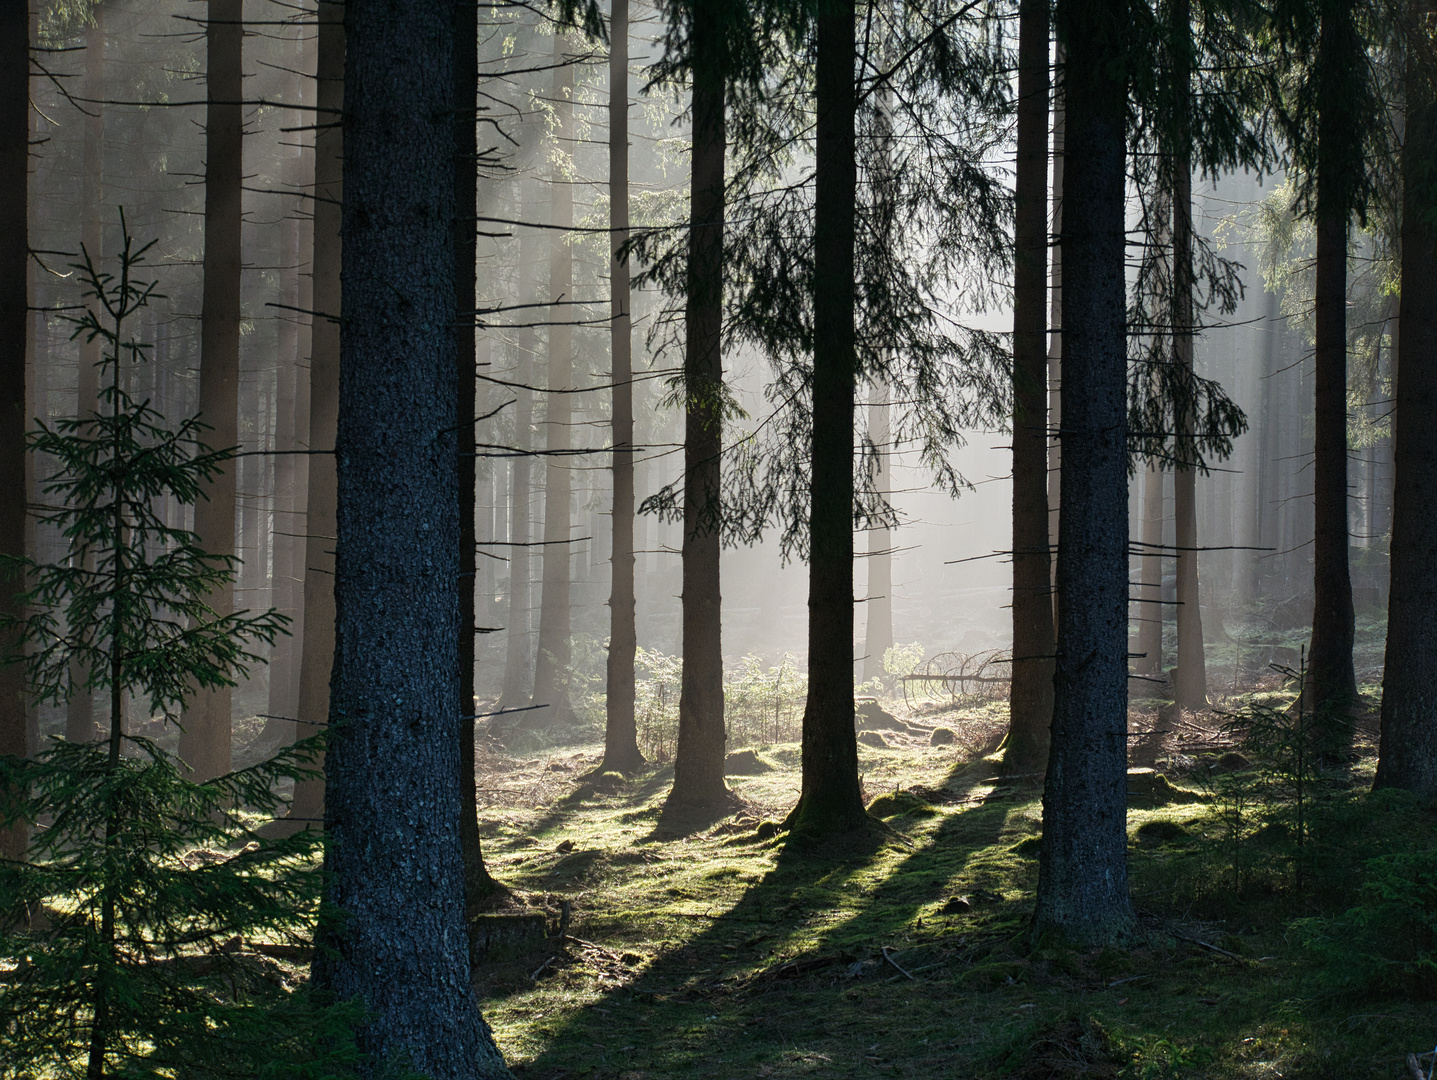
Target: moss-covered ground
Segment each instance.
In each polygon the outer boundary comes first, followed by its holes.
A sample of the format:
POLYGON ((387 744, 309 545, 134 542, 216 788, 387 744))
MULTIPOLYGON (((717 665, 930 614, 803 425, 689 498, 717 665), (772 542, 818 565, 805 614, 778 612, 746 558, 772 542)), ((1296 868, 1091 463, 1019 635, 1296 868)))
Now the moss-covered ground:
MULTIPOLYGON (((1138 703, 1133 718, 1135 762, 1158 770, 1133 776, 1130 801, 1131 879, 1142 932, 1130 949, 1087 951, 1034 947, 1025 929, 1037 879, 1041 808, 1038 788, 999 782, 993 754, 1004 725, 1000 707, 916 710, 903 733, 884 732, 885 747, 859 746, 860 766, 872 813, 888 825, 850 843, 797 850, 772 830, 798 794, 798 747, 792 744, 750 747, 772 770, 729 779, 740 804, 707 819, 674 820, 661 813, 672 772, 659 766, 631 777, 585 778, 601 747, 577 744, 521 759, 489 757, 481 781, 486 860, 520 906, 567 916, 566 935, 475 971, 482 1007, 515 1074, 528 1080, 783 1077, 1384 1077, 1406 1076, 1405 1057, 1437 1043, 1437 1006, 1410 993, 1371 998, 1332 987, 1293 919, 1304 909, 1254 839, 1224 847, 1226 803, 1194 780, 1226 750, 1214 719, 1138 703), (956 732, 952 745, 930 746, 927 733, 941 725, 956 732), (1232 894, 1229 874, 1239 873, 1243 895, 1232 894)), ((1432 829, 1431 814, 1404 803, 1362 812, 1362 828, 1432 829)), ((1360 791, 1369 762, 1357 765, 1351 790, 1360 791)))

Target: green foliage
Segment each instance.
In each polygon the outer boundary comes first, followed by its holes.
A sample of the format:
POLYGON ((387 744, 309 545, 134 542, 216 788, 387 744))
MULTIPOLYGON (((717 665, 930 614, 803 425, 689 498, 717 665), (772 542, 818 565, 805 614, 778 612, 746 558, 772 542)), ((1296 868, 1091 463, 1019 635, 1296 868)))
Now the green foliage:
POLYGON ((101 412, 39 428, 29 436, 30 450, 55 462, 42 519, 57 529, 69 548, 60 561, 11 560, 27 587, 20 597, 29 616, 16 627, 25 652, 5 659, 24 663, 36 695, 59 702, 74 691, 77 669, 87 689, 109 696, 109 736, 98 744, 55 743, 31 760, 0 760, 0 786, 28 793, 0 824, 23 818, 38 827, 27 860, 0 863, 0 908, 12 916, 0 931, 0 960, 9 971, 0 986, 0 1027, 6 1031, 6 1059, 0 1073, 95 1077, 331 1075, 352 1057, 349 1006, 318 1008, 286 992, 283 969, 245 949, 255 936, 306 939, 319 893, 318 834, 309 831, 278 841, 261 839, 247 822, 274 816, 279 781, 312 777, 313 740, 288 748, 270 761, 199 784, 189 779, 184 765, 149 739, 124 733, 124 696, 142 695, 172 719, 197 687, 233 684, 254 658, 253 643, 272 642, 284 624, 276 613, 215 615, 203 597, 233 580, 234 560, 204 553, 192 532, 167 525, 156 509, 163 497, 185 506, 204 496, 204 485, 233 455, 204 446, 193 418, 169 430, 155 411, 126 392, 127 369, 143 361, 146 346, 129 336, 132 319, 158 294, 134 277, 150 245, 136 248, 121 215, 123 242, 117 275, 99 270, 86 252, 78 269, 93 307, 77 318, 75 335, 103 342, 101 412))
POLYGON ((895 644, 884 651, 883 666, 887 674, 898 677, 914 673, 924 658, 925 652, 922 643, 915 642, 907 644, 895 644))

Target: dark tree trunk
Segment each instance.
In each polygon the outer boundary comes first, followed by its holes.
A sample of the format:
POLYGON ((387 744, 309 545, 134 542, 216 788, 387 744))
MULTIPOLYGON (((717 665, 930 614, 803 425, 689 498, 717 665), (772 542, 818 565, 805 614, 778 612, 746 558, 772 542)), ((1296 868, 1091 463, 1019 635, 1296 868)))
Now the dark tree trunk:
MULTIPOLYGON (((242 79, 243 0, 209 0, 207 28, 207 93, 203 278, 199 404, 199 418, 210 427, 205 440, 216 448, 233 448, 238 442, 242 181, 243 92, 242 79)), ((185 709, 179 755, 200 781, 228 772, 231 765, 231 687, 198 690, 185 709)), ((236 550, 236 462, 219 470, 195 508, 195 532, 203 549, 212 555, 233 556, 236 550)), ((207 597, 207 605, 220 617, 234 611, 234 587, 226 582, 207 597)))
POLYGON ((853 601, 854 445, 857 368, 855 310, 856 143, 855 10, 854 0, 834 0, 820 5, 817 19, 814 343, 809 549, 809 686, 802 723, 802 783, 799 801, 788 819, 795 834, 827 834, 859 829, 867 821, 858 776, 853 692, 853 601))
MULTIPOLYGON (((1169 167, 1172 214, 1173 278, 1171 315, 1175 358, 1190 381, 1193 375, 1195 338, 1191 171, 1191 17, 1189 0, 1175 0, 1170 7, 1175 61, 1172 77, 1178 114, 1175 118, 1178 129, 1169 167)), ((1196 469, 1179 467, 1174 472, 1175 563, 1176 581, 1177 672, 1174 689, 1176 705, 1195 710, 1207 706, 1207 683, 1199 588, 1197 538, 1196 469)), ((1187 454, 1191 452, 1196 401, 1178 416, 1178 434, 1187 454)))
MULTIPOLYGON (((340 368, 341 260, 342 246, 340 237, 344 135, 341 123, 344 87, 345 40, 343 3, 323 0, 319 3, 316 84, 315 193, 313 217, 313 307, 309 388, 309 468, 305 523, 304 625, 300 662, 298 705, 299 732, 306 737, 320 730, 328 721, 330 682, 335 653, 334 549, 336 532, 336 465, 333 453, 337 427, 340 368)), ((324 818, 324 780, 299 781, 290 816, 301 826, 324 818)))
MULTIPOLYGON (((8 492, 0 518, 0 555, 18 559, 25 555, 26 511, 26 471, 25 434, 27 425, 25 389, 28 290, 27 286, 29 138, 29 20, 26 4, 13 2, 0 6, 0 147, 0 190, 7 193, 0 201, 0 491, 8 492)), ((22 666, 15 664, 0 667, 0 755, 28 755, 26 699, 22 666)), ((28 846, 28 829, 23 820, 0 832, 0 858, 23 860, 28 846)), ((18 619, 23 613, 14 598, 16 582, 0 582, 0 613, 18 619)), ((15 645, 11 631, 0 637, 0 643, 7 651, 15 645)), ((12 793, 0 790, 0 801, 12 793)))
POLYGON ((1013 656, 1010 708, 1011 722, 1003 757, 1004 770, 1012 775, 1045 771, 1052 718, 1054 637, 1048 514, 1047 389, 1046 326, 1049 6, 1046 0, 1024 0, 1020 7, 1018 89, 1013 363, 1013 597, 1012 606, 1013 656))
MULTIPOLYGON (((1061 491, 1061 441, 1059 437, 1062 413, 1061 380, 1065 346, 1062 328, 1062 244, 1053 243, 1051 251, 1051 286, 1049 291, 1048 392, 1047 422, 1049 435, 1047 469, 1048 543, 1050 553, 1053 623, 1056 628, 1058 601, 1056 585, 1056 559, 1061 491)), ((1057 40, 1054 50, 1056 65, 1052 107, 1053 145, 1051 236, 1056 237, 1062 233, 1066 134, 1065 108, 1062 75, 1065 54, 1062 40, 1057 40)))
MULTIPOLYGON (((525 722, 536 726, 572 721, 569 687, 571 647, 571 591, 572 563, 571 530, 572 462, 566 453, 571 447, 573 360, 573 253, 565 230, 573 226, 573 186, 566 169, 557 162, 550 178, 551 203, 550 302, 548 345, 548 374, 545 416, 546 440, 544 521, 539 628, 535 666, 533 704, 540 707, 525 722)), ((554 76, 552 96, 559 161, 572 152, 574 134, 573 99, 575 85, 574 66, 565 62, 565 34, 560 31, 554 34, 554 76)))
POLYGON ((463 859, 466 924, 470 932, 471 959, 476 957, 483 942, 473 920, 497 886, 484 864, 478 819, 475 768, 475 722, 476 420, 477 369, 476 342, 477 83, 478 79, 478 9, 474 0, 451 0, 454 42, 453 94, 455 110, 453 247, 455 296, 456 459, 459 519, 458 640, 460 795, 460 836, 463 859))
POLYGON ((373 1077, 401 1054, 412 1068, 438 1080, 509 1075, 474 1000, 464 925, 464 868, 460 842, 459 561, 454 314, 454 205, 453 23, 444 5, 396 8, 385 0, 347 0, 345 7, 343 260, 346 312, 341 341, 340 422, 337 437, 336 653, 331 688, 331 723, 339 726, 327 760, 325 900, 345 915, 342 923, 325 923, 313 967, 314 985, 339 1000, 358 1000, 367 1014, 358 1029, 358 1049, 371 1057, 360 1073, 373 1077))
POLYGON ((1322 733, 1319 738, 1326 756, 1340 755, 1350 741, 1350 730, 1336 710, 1357 697, 1353 655, 1355 620, 1350 581, 1347 470, 1346 263, 1349 216, 1355 183, 1345 142, 1362 136, 1346 128, 1341 95, 1343 82, 1332 73, 1345 62, 1361 65, 1367 63, 1352 25, 1351 0, 1324 5, 1318 67, 1318 141, 1315 276, 1314 547, 1314 608, 1308 680, 1322 733))
POLYGON ((726 145, 724 62, 720 15, 709 3, 695 3, 692 30, 693 134, 688 283, 686 303, 684 501, 682 552, 682 675, 674 783, 668 801, 673 806, 718 806, 731 798, 724 780, 725 734, 721 634, 720 558, 722 527, 721 493, 723 236, 725 221, 724 168, 726 145))
MULTIPOLYGON (((613 448, 612 479, 613 483, 610 610, 611 626, 606 673, 605 755, 600 769, 628 772, 644 763, 637 745, 635 667, 637 644, 635 586, 634 527, 635 523, 634 436, 629 269, 615 257, 611 259, 611 382, 613 386, 612 442, 613 448)), ((611 0, 609 77, 610 249, 614 252, 627 241, 629 224, 628 75, 628 0, 611 0)))
MULTIPOLYGON (((1382 700, 1380 749, 1375 786, 1408 789, 1429 800, 1437 797, 1437 595, 1437 443, 1437 279, 1432 272, 1437 263, 1437 96, 1432 85, 1437 69, 1430 54, 1416 51, 1427 38, 1412 34, 1406 73, 1406 124, 1402 154, 1403 184, 1400 318, 1404 328, 1396 357, 1395 470, 1390 592, 1382 700)), ((1414 14, 1426 15, 1432 5, 1417 0, 1409 5, 1414 14)))
POLYGON ((1139 626, 1136 671, 1152 677, 1161 677, 1163 673, 1163 648, 1162 641, 1164 614, 1162 600, 1162 551, 1165 477, 1163 471, 1150 465, 1144 472, 1143 499, 1142 552, 1139 574, 1139 599, 1138 612, 1139 626))
POLYGON ((1126 5, 1115 0, 1060 0, 1056 21, 1066 46, 1066 165, 1062 243, 1065 277, 1063 308, 1065 402, 1061 436, 1064 468, 1057 571, 1059 598, 1054 719, 1046 786, 1035 930, 1083 943, 1100 944, 1124 940, 1134 929, 1126 866, 1127 599, 1126 356, 1124 288, 1124 232, 1126 5))

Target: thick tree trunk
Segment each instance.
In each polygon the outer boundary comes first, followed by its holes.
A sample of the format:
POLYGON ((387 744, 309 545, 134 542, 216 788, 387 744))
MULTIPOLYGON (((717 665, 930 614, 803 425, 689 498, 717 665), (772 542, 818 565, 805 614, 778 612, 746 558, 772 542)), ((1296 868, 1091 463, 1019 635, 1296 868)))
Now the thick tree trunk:
POLYGON ((1134 927, 1126 870, 1127 597, 1126 364, 1124 285, 1125 65, 1126 5, 1115 0, 1060 0, 1056 21, 1066 45, 1066 167, 1062 243, 1065 272, 1063 309, 1065 395, 1062 440, 1064 469, 1058 559, 1059 610, 1054 719, 1046 785, 1035 930, 1091 945, 1127 939, 1134 927))
POLYGON ((1046 342, 1048 75, 1049 8, 1047 0, 1024 0, 1020 6, 1014 303, 1012 548, 1013 560, 1011 721, 1003 758, 1004 771, 1013 774, 1042 773, 1046 766, 1052 716, 1054 640, 1048 510, 1047 367, 1046 342))
MULTIPOLYGON (((1437 72, 1432 56, 1418 54, 1407 58, 1405 138, 1402 150, 1403 184, 1400 318, 1404 327, 1396 357, 1395 464, 1391 578, 1381 714, 1381 738, 1375 786, 1408 789, 1429 800, 1437 798, 1437 597, 1437 453, 1437 299, 1437 223, 1437 100, 1432 81, 1437 72)), ((1414 2, 1409 6, 1420 14, 1431 10, 1430 2, 1414 2)))
MULTIPOLYGON (((1190 95, 1191 71, 1190 0, 1175 0, 1170 11, 1176 60, 1172 77, 1175 89, 1179 127, 1169 168, 1171 172, 1173 266, 1172 327, 1175 358, 1190 382, 1193 374, 1195 337, 1191 170, 1190 95)), ((1176 705, 1195 710, 1207 706, 1207 682, 1200 602, 1197 541, 1196 469, 1179 467, 1174 471, 1175 564, 1177 597, 1177 672, 1174 689, 1176 705)), ((1178 415, 1178 436, 1185 453, 1192 453, 1196 401, 1178 415)))
MULTIPOLYGON (((1360 133, 1343 130, 1341 103, 1333 98, 1341 83, 1320 76, 1319 100, 1315 275, 1314 543, 1314 606, 1308 683, 1323 732, 1319 738, 1326 757, 1342 754, 1350 740, 1350 729, 1336 711, 1357 697, 1353 657, 1355 619, 1350 584, 1347 469, 1346 269, 1348 218, 1353 178, 1347 174, 1341 141, 1360 138, 1360 133)), ((1342 62, 1351 15, 1348 1, 1336 5, 1341 11, 1324 10, 1319 72, 1342 62)))
MULTIPOLYGON (((605 752, 601 770, 628 772, 644 763, 637 745, 635 667, 637 644, 635 586, 634 527, 635 523, 634 438, 629 267, 614 256, 611 260, 611 382, 613 387, 612 426, 613 459, 612 470, 610 640, 607 658, 605 752)), ((628 79, 628 0, 611 0, 609 81, 610 249, 615 252, 628 240, 629 218, 628 79)))
MULTIPOLYGON (((204 241, 199 404, 199 418, 208 425, 207 442, 218 449, 236 447, 238 439, 242 181, 243 92, 242 79, 243 0, 209 0, 207 27, 207 91, 204 241)), ((199 781, 230 771, 232 690, 226 687, 198 690, 185 709, 179 754, 199 781)), ((195 507, 195 531, 204 550, 213 555, 232 556, 236 554, 236 462, 220 469, 195 507)), ((234 611, 234 586, 227 583, 207 596, 207 605, 220 617, 234 611)))
MULTIPOLYGON (((0 201, 0 491, 8 492, 0 518, 0 555, 19 559, 25 555, 26 503, 22 495, 26 490, 25 432, 27 425, 25 389, 28 289, 28 263, 29 85, 29 19, 26 4, 11 2, 0 7, 0 135, 0 190, 7 193, 0 201)), ((18 663, 0 667, 0 755, 26 756, 28 752, 26 699, 23 669, 18 663)), ((0 859, 24 859, 28 844, 28 829, 23 820, 0 832, 0 859)), ((14 598, 16 582, 0 582, 0 614, 18 618, 22 613, 14 598)), ((9 632, 0 637, 0 643, 7 651, 15 645, 9 632)), ((13 793, 0 790, 0 801, 13 793)))
POLYGON ((325 901, 344 915, 342 923, 325 923, 313 967, 314 985, 339 1000, 359 1000, 366 1014, 357 1031, 365 1076, 375 1076, 398 1057, 435 1080, 509 1075, 474 1002, 464 925, 464 871, 460 840, 459 561, 454 314, 454 206, 453 23, 444 5, 396 8, 385 0, 346 0, 343 239, 346 310, 341 343, 335 596, 337 619, 330 722, 338 728, 327 761, 325 901))
POLYGON ((456 466, 459 520, 457 596, 459 607, 458 647, 460 795, 460 836, 463 861, 466 926, 469 931, 471 960, 477 957, 485 939, 473 920, 497 886, 484 864, 478 819, 475 768, 475 718, 476 456, 476 273, 478 17, 474 0, 451 0, 454 44, 453 91, 455 128, 453 165, 454 207, 452 234, 456 302, 454 320, 456 412, 456 466))
MULTIPOLYGON (((894 644, 892 590, 892 530, 883 525, 869 528, 866 574, 867 594, 865 603, 866 633, 863 677, 865 681, 885 678, 884 656, 894 644)), ((868 420, 869 434, 876 455, 875 486, 878 495, 887 503, 891 496, 890 454, 891 450, 890 408, 887 385, 880 380, 874 382, 868 420)))
POLYGON ((693 58, 693 135, 688 282, 686 305, 684 500, 682 552, 682 675, 674 783, 668 801, 671 806, 718 806, 731 798, 724 780, 725 734, 721 634, 720 558, 722 526, 721 498, 723 237, 725 222, 724 168, 726 140, 722 23, 711 5, 694 5, 691 47, 693 58))
MULTIPOLYGON (((84 121, 81 191, 83 220, 81 228, 83 249, 98 266, 103 261, 103 188, 105 109, 92 105, 84 121)), ((66 704, 66 740, 73 742, 95 742, 101 736, 95 717, 94 693, 84 686, 89 673, 72 660, 71 677, 76 687, 66 704)), ((97 4, 93 9, 95 24, 86 31, 84 87, 85 97, 92 102, 105 99, 106 30, 105 24, 108 7, 97 4)), ((88 340, 83 336, 77 340, 78 361, 76 416, 83 418, 98 409, 99 369, 101 338, 88 340)))
POLYGON ((867 820, 858 776, 853 693, 853 556, 855 404, 857 372, 855 313, 856 150, 855 7, 853 0, 833 0, 820 6, 817 22, 814 349, 809 540, 809 686, 802 723, 802 782, 800 798, 788 821, 795 834, 827 834, 859 829, 867 820))
MULTIPOLYGON (((1047 470, 1048 544, 1051 557, 1052 619, 1055 628, 1058 609, 1058 596, 1056 586, 1056 560, 1061 492, 1061 478, 1062 362, 1065 351, 1062 318, 1062 244, 1053 243, 1051 249, 1048 356, 1048 455, 1047 470)), ((1062 234, 1066 143, 1066 114, 1062 82, 1065 54, 1063 43, 1060 39, 1055 45, 1054 53, 1056 65, 1052 107, 1053 147, 1051 237, 1058 237, 1062 234)))
POLYGON ((573 226, 573 186, 563 162, 572 153, 574 133, 573 102, 575 82, 573 64, 564 63, 566 35, 556 31, 554 38, 554 76, 552 96, 558 152, 550 180, 551 201, 550 278, 550 323, 548 337, 548 373, 545 415, 546 441, 544 522, 539 623, 533 704, 540 707, 525 722, 533 726, 568 723, 573 719, 569 693, 571 645, 571 591, 572 563, 571 530, 572 462, 567 454, 572 444, 572 400, 569 392, 573 382, 573 255, 566 229, 573 226))
MULTIPOLYGON (((336 532, 336 467, 334 451, 337 426, 340 372, 341 254, 340 230, 344 136, 341 120, 343 102, 345 53, 344 6, 336 0, 321 0, 318 9, 315 164, 312 282, 314 314, 312 318, 309 387, 309 471, 305 523, 303 610, 304 614, 297 711, 299 733, 305 738, 320 731, 328 722, 330 682, 335 653, 334 549, 336 532)), ((298 782, 290 817, 304 826, 323 819, 325 785, 323 779, 298 782)))

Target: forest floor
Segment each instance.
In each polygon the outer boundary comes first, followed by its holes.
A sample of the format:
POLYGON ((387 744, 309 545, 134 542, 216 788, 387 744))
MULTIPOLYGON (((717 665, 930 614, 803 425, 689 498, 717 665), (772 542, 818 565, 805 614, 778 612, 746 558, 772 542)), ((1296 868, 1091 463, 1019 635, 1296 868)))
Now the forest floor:
MULTIPOLYGON (((888 703, 909 730, 882 732, 887 747, 859 745, 860 767, 871 811, 893 828, 852 846, 793 851, 763 823, 780 821, 799 793, 799 749, 796 743, 751 747, 765 772, 728 778, 739 804, 711 820, 673 821, 661 813, 672 769, 655 766, 628 779, 586 779, 603 747, 578 744, 520 758, 481 754, 480 798, 487 866, 511 891, 511 910, 546 911, 556 928, 567 901, 567 933, 475 970, 476 989, 505 1057, 523 1080, 791 1077, 1141 1077, 1401 1077, 1406 1056, 1437 1042, 1437 1018, 1430 1001, 1366 1000, 1329 989, 1294 932, 1294 904, 1258 849, 1229 844, 1234 810, 1205 777, 1240 766, 1216 712, 1182 713, 1157 702, 1133 705, 1129 819, 1131 884, 1142 933, 1134 947, 1086 952, 1034 947, 1026 929, 1036 886, 1041 825, 1041 787, 1001 782, 993 755, 1007 723, 1003 705, 936 705, 910 710, 888 703), (956 733, 951 745, 929 745, 938 726, 956 733)), ((1369 784, 1376 725, 1370 712, 1359 719, 1352 791, 1369 784)), ((1401 821, 1431 829, 1432 816, 1401 821)))

